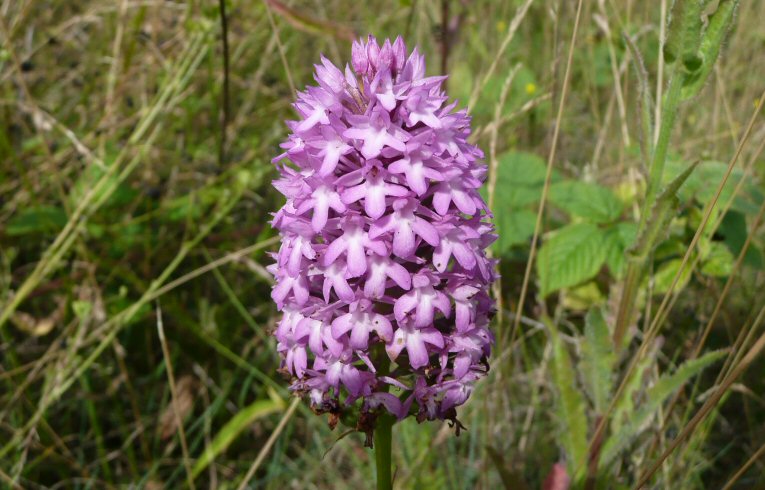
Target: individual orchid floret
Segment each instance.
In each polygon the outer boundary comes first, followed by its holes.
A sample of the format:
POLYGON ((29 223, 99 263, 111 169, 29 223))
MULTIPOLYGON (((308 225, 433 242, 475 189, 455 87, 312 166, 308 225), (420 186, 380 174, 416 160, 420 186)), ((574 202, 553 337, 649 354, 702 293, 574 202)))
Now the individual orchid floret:
POLYGON ((402 39, 380 43, 372 36, 353 44, 351 66, 339 68, 322 56, 314 77, 318 84, 299 93, 295 105, 298 120, 286 123, 290 131, 275 162, 279 175, 273 186, 286 197, 284 206, 273 215, 272 226, 280 232, 281 246, 268 270, 275 276, 272 298, 283 315, 274 332, 282 370, 291 378, 292 390, 307 397, 316 413, 330 412, 331 427, 339 420, 354 421, 357 429, 372 433, 376 419, 387 412, 398 420, 413 415, 419 420, 456 419, 456 408, 467 401, 476 382, 486 374, 493 338, 488 328, 495 304, 488 293, 496 275, 496 261, 488 257, 487 248, 495 239, 490 213, 478 190, 487 176, 480 149, 468 143, 471 121, 465 110, 457 112, 443 91, 444 76, 426 77, 424 57, 414 50, 409 54, 402 39))
POLYGON ((388 171, 384 169, 378 160, 368 160, 367 164, 373 164, 369 167, 365 167, 365 180, 361 183, 345 190, 341 195, 343 202, 347 205, 352 204, 364 198, 364 210, 367 216, 373 219, 377 219, 383 216, 387 208, 386 202, 386 198, 391 197, 405 197, 412 192, 406 187, 390 182, 391 178, 388 175, 388 171))
POLYGON ((342 133, 344 137, 361 142, 357 147, 363 158, 369 159, 378 157, 384 147, 389 147, 399 151, 404 151, 406 147, 405 143, 410 137, 404 130, 391 124, 390 115, 379 107, 372 109, 371 115, 367 116, 348 115, 349 128, 342 133))
POLYGON ((386 343, 390 342, 393 338, 392 323, 383 315, 371 311, 371 301, 364 299, 349 305, 350 312, 335 319, 332 324, 332 333, 335 338, 340 338, 349 331, 351 331, 350 340, 350 345, 353 349, 364 350, 368 349, 369 337, 372 332, 376 333, 379 339, 386 343))

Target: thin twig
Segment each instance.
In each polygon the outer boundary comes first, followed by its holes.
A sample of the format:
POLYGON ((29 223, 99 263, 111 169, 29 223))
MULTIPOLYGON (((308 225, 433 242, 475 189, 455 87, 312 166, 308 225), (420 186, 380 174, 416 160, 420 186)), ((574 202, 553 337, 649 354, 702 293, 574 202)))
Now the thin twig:
POLYGON ((765 452, 765 442, 746 462, 729 480, 725 485, 722 490, 729 490, 746 472, 765 452))
MULTIPOLYGON (((601 421, 597 424, 591 442, 597 440, 605 429, 610 416, 617 402, 622 396, 629 381, 634 374, 636 367, 645 355, 649 347, 661 328, 670 300, 690 257, 706 227, 723 189, 748 139, 760 109, 758 104, 751 116, 745 132, 734 155, 729 162, 727 170, 720 182, 713 198, 708 204, 702 220, 697 229, 668 290, 665 294, 652 322, 647 329, 642 342, 636 353, 632 358, 624 375, 601 421)), ((763 100, 764 92, 759 100, 763 100)))
POLYGON ((238 487, 238 490, 243 490, 246 488, 249 481, 253 476, 269 452, 274 443, 286 426, 287 422, 288 422, 301 402, 300 398, 294 398, 288 409, 285 413, 277 426, 261 449, 252 465, 238 487))
MULTIPOLYGON (((724 380, 714 393, 704 404, 676 438, 671 442, 669 446, 662 454, 640 478, 634 488, 639 489, 645 485, 670 454, 683 442, 684 442, 698 425, 707 417, 730 387, 759 355, 765 347, 765 333, 763 333, 737 366, 731 372, 724 380)), ((761 321, 765 312, 765 306, 761 309, 755 324, 761 321)), ((753 324, 753 329, 757 326, 753 324)))
MULTIPOLYGON (((441 55, 441 74, 444 75, 448 73, 448 61, 450 45, 449 32, 449 4, 451 0, 441 0, 441 37, 440 41, 441 55)), ((446 87, 447 78, 444 82, 444 89, 446 87)))
MULTIPOLYGON (((714 324, 720 312, 738 272, 749 249, 753 237, 765 215, 765 200, 761 206, 752 224, 752 228, 745 241, 733 266, 712 312, 695 346, 688 359, 690 360, 697 358, 704 346, 714 324)), ((653 439, 649 453, 652 453, 658 443, 659 436, 668 422, 676 406, 684 392, 683 386, 674 395, 665 413, 661 418, 661 430, 657 432, 653 439)))
POLYGON ((575 44, 580 22, 583 0, 579 0, 577 7, 573 30, 567 60, 562 89, 555 122, 550 152, 548 158, 545 179, 536 219, 534 232, 530 248, 529 257, 527 262, 519 298, 516 310, 516 314, 511 333, 510 342, 512 344, 518 329, 534 261, 536 254, 536 249, 541 231, 547 196, 549 190, 552 174, 553 164, 555 160, 558 139, 561 123, 569 86, 575 44))
POLYGON ((227 0, 219 0, 219 4, 223 57, 223 78, 222 101, 222 107, 219 150, 218 161, 218 170, 220 171, 224 168, 226 151, 227 129, 229 117, 230 94, 229 83, 229 63, 228 23, 225 4, 227 0))
POLYGON ((294 83, 286 56, 285 50, 279 35, 279 30, 274 20, 271 10, 270 2, 268 0, 264 0, 267 15, 273 31, 276 36, 277 47, 285 72, 292 95, 297 93, 296 87, 294 83))
POLYGON ((488 70, 484 75, 481 81, 473 90, 471 94, 467 105, 468 111, 473 108, 480 94, 491 76, 494 72, 497 66, 499 61, 510 43, 526 14, 533 0, 527 0, 516 12, 508 28, 507 34, 503 40, 501 45, 488 70))
POLYGON ((163 353, 168 380, 171 393, 173 411, 175 416, 178 432, 183 454, 183 461, 186 471, 187 480, 189 487, 193 490, 194 486, 187 441, 178 399, 174 374, 171 359, 164 332, 161 308, 158 302, 156 309, 158 334, 163 353))
MULTIPOLYGON (((488 196, 488 206, 490 210, 494 208, 498 172, 497 145, 498 135, 501 124, 501 115, 512 83, 521 66, 518 62, 509 72, 502 87, 499 100, 495 110, 494 119, 491 129, 490 134, 489 154, 490 158, 490 168, 487 188, 488 196)), ((503 326, 503 313, 504 309, 501 282, 498 280, 493 283, 492 287, 497 304, 497 326, 503 326)))

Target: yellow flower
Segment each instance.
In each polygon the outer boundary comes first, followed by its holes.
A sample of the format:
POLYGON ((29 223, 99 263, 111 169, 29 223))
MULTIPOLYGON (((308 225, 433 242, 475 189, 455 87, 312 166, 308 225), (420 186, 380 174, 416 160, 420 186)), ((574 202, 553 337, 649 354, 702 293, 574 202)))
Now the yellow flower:
POLYGON ((528 95, 534 95, 537 90, 537 86, 532 82, 530 82, 525 85, 525 90, 528 95))

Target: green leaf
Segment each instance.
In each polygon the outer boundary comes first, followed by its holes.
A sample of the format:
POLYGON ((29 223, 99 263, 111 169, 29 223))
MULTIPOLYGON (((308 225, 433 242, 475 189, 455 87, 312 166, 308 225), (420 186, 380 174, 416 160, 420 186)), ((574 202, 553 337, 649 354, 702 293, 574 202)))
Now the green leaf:
POLYGON ((650 253, 662 242, 667 233, 670 224, 675 215, 679 204, 678 193, 680 189, 689 179, 697 167, 698 162, 685 166, 684 170, 671 181, 658 197, 652 209, 643 231, 636 241, 635 245, 630 252, 632 256, 641 261, 645 261, 650 253))
POLYGON ((629 424, 635 412, 635 402, 644 385, 644 381, 648 373, 653 367, 656 355, 655 349, 638 362, 633 374, 627 382, 622 395, 616 402, 611 419, 611 429, 612 433, 617 433, 621 431, 625 425, 629 424))
POLYGON ((706 81, 717 59, 725 37, 730 28, 739 0, 721 0, 715 12, 710 16, 708 26, 702 36, 699 49, 700 57, 703 61, 701 68, 688 76, 684 82, 681 93, 681 100, 687 100, 698 94, 706 81))
MULTIPOLYGON (((723 237, 726 245, 735 257, 740 254, 748 235, 748 231, 746 221, 746 217, 743 213, 732 211, 725 214, 717 233, 723 237)), ((761 270, 764 262, 762 250, 754 244, 750 244, 744 259, 744 265, 761 270)))
POLYGON ((626 252, 635 241, 637 233, 637 224, 630 222, 617 223, 614 227, 605 230, 604 245, 606 252, 606 263, 612 275, 616 278, 621 278, 624 271, 625 259, 626 252))
POLYGON ((601 308, 593 308, 587 314, 585 321, 585 334, 582 343, 581 369, 584 375, 584 384, 592 400, 597 413, 602 414, 610 399, 613 380, 613 370, 616 358, 608 329, 601 308))
POLYGON ((730 250, 721 242, 711 242, 709 249, 706 253, 702 263, 701 271, 703 274, 715 277, 725 277, 729 276, 732 270, 734 261, 734 257, 730 250))
POLYGON ((63 209, 52 206, 35 206, 24 209, 18 214, 11 218, 7 224, 5 231, 8 236, 19 236, 34 233, 48 233, 52 234, 57 232, 65 226, 67 217, 63 209))
MULTIPOLYGON (((713 198, 717 190, 717 186, 727 171, 728 164, 722 162, 714 161, 705 161, 698 164, 697 170, 683 183, 678 192, 679 199, 683 202, 695 201, 705 205, 713 198)), ((722 191, 715 209, 720 209, 725 206, 742 179, 744 179, 738 194, 731 203, 731 210, 747 213, 756 213, 765 197, 757 185, 755 180, 747 177, 741 168, 735 167, 732 172, 722 191)), ((680 161, 668 161, 664 180, 668 181, 678 175, 687 167, 687 163, 680 161)))
MULTIPOLYGON (((664 294, 668 292, 673 281, 679 270, 682 263, 682 259, 678 258, 663 263, 656 272, 653 277, 654 284, 653 287, 653 294, 664 294)), ((691 269, 687 263, 674 289, 675 292, 681 291, 687 284, 691 275, 691 269)))
POLYGON ((570 215, 577 216, 594 223, 607 223, 616 220, 622 212, 622 203, 609 189, 596 184, 577 181, 566 181, 551 185, 549 191, 549 198, 552 203, 570 215))
POLYGON ((273 399, 256 401, 240 411, 229 421, 225 425, 216 435, 211 443, 197 461, 192 470, 192 476, 195 478, 221 453, 248 427, 257 420, 284 408, 283 402, 273 399))
POLYGON ((652 149, 652 139, 654 123, 652 115, 652 109, 654 106, 652 98, 652 88, 649 80, 647 71, 642 56, 633 39, 625 33, 623 33, 623 38, 630 52, 632 58, 639 84, 641 122, 642 136, 640 140, 641 151, 644 161, 650 161, 652 149))
POLYGON ((595 225, 588 223, 576 223, 564 227, 556 231, 540 248, 536 265, 540 284, 540 295, 545 296, 554 291, 581 283, 594 277, 603 265, 606 255, 606 250, 604 246, 604 232, 595 225))
MULTIPOLYGON (((546 165, 544 160, 537 155, 528 152, 510 151, 498 156, 498 164, 494 208, 495 216, 539 201, 546 174, 546 165)), ((560 180, 560 175, 553 170, 551 177, 551 183, 560 180)), ((487 190, 485 186, 480 190, 486 199, 487 190)))
POLYGON ((672 63, 678 58, 682 60, 686 68, 692 71, 698 68, 697 63, 692 63, 692 58, 698 57, 697 51, 700 43, 701 19, 701 0, 675 0, 671 12, 666 41, 664 47, 664 55, 667 62, 672 63))
POLYGON ((554 324, 550 321, 546 321, 550 333, 553 350, 553 358, 552 375, 558 398, 557 408, 560 437, 567 455, 567 461, 570 475, 573 475, 583 467, 588 453, 587 427, 587 420, 585 412, 586 404, 581 392, 576 386, 575 371, 567 349, 560 337, 554 324))
MULTIPOLYGON (((80 173, 73 185, 67 197, 70 206, 73 210, 78 206, 80 202, 103 177, 108 170, 108 166, 112 165, 116 156, 116 151, 112 148, 108 148, 105 160, 106 167, 95 165, 89 165, 80 173)), ((112 174, 105 179, 107 183, 95 197, 96 202, 104 200, 103 205, 106 207, 124 207, 138 196, 138 192, 127 184, 120 183, 117 175, 112 174)))
POLYGON ((687 361, 677 368, 672 374, 664 373, 652 387, 647 390, 644 404, 632 412, 628 423, 606 441, 601 454, 601 463, 604 467, 610 464, 621 451, 634 441, 636 437, 646 429, 665 400, 679 389, 692 378, 697 375, 704 369, 726 355, 726 351, 711 351, 698 358, 687 361))
POLYGON ((565 294, 561 298, 561 305, 572 312, 586 312, 593 306, 602 304, 607 300, 594 279, 571 288, 567 289, 565 294))
POLYGON ((512 246, 522 244, 527 242, 533 234, 536 221, 536 214, 530 210, 524 209, 515 211, 511 211, 504 213, 496 214, 494 221, 497 230, 498 240, 494 243, 495 251, 500 255, 506 253, 512 246))
MULTIPOLYGON (((499 237, 493 248, 498 255, 506 254, 513 246, 525 243, 532 236, 536 220, 536 210, 527 209, 529 205, 537 203, 540 199, 545 178, 546 166, 543 158, 531 153, 511 151, 498 156, 497 180, 493 210, 495 216, 494 220, 499 237)), ((558 174, 554 172, 550 178, 554 181, 560 178, 558 174)), ((487 192, 485 187, 482 192, 485 198, 487 192)))
MULTIPOLYGON (((544 182, 546 171, 546 163, 541 157, 533 153, 518 151, 510 151, 498 156, 498 163, 499 167, 497 185, 497 190, 503 189, 507 190, 507 188, 499 184, 509 185, 542 186, 544 182)), ((559 180, 560 176, 555 172, 553 172, 553 180, 559 180)), ((497 197, 502 195, 498 193, 497 197)))

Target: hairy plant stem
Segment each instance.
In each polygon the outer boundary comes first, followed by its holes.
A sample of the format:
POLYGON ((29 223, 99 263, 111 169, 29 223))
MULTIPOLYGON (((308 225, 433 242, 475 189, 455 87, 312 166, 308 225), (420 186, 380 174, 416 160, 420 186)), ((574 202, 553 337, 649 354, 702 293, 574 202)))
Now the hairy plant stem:
MULTIPOLYGON (((637 234, 638 238, 645 231, 651 211, 656 203, 659 188, 661 184, 669 143, 681 98, 681 91, 685 77, 685 73, 682 68, 677 68, 669 80, 667 93, 662 104, 662 117, 660 123, 658 139, 652 153, 651 161, 648 170, 648 183, 645 199, 642 206, 637 234)), ((646 264, 651 256, 650 252, 644 257, 628 259, 627 268, 613 335, 613 341, 616 351, 620 350, 629 321, 634 312, 635 303, 646 264)))
MULTIPOLYGON (((375 424, 373 436, 373 446, 375 455, 375 459, 377 480, 377 490, 392 490, 392 427, 395 422, 395 418, 387 412, 384 412, 378 416, 375 424)), ((384 350, 380 350, 375 355, 376 363, 379 367, 377 372, 381 375, 388 375, 390 371, 390 361, 384 350)), ((386 384, 381 390, 388 392, 388 387, 386 384)))
POLYGON ((392 465, 392 427, 395 420, 392 416, 386 413, 378 418, 374 433, 374 447, 377 478, 377 490, 392 490, 392 473, 391 469, 392 465))

